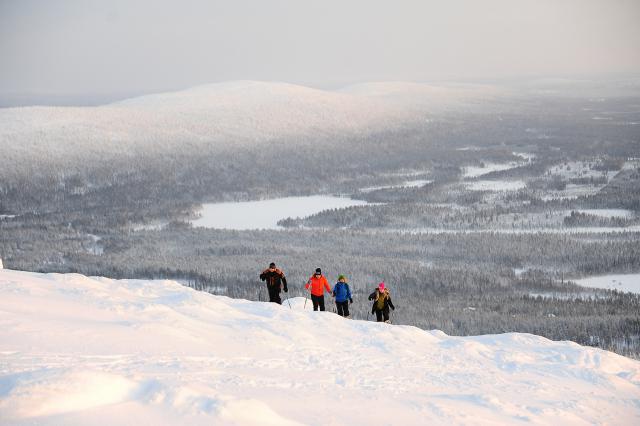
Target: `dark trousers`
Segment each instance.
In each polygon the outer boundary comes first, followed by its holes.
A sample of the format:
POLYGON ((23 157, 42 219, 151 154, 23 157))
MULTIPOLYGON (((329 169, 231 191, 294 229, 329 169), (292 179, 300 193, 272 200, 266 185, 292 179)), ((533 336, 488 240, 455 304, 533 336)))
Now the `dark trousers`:
POLYGON ((343 302, 336 302, 337 311, 338 315, 345 317, 349 316, 349 301, 345 301, 343 302))
POLYGON ((317 296, 312 294, 311 297, 313 303, 313 307, 314 311, 318 311, 318 307, 320 311, 325 311, 324 296, 325 295, 319 296, 317 296))
POLYGON ((280 296, 280 290, 279 286, 267 286, 268 291, 269 295, 269 301, 272 302, 280 304, 282 303, 280 296))
POLYGON ((377 322, 382 322, 384 316, 384 321, 388 321, 389 319, 389 311, 387 310, 375 310, 376 318, 377 318, 377 322))

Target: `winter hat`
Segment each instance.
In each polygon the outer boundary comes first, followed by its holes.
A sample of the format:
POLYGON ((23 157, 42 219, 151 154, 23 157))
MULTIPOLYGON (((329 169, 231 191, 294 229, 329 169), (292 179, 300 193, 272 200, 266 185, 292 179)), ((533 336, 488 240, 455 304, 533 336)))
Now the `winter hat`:
POLYGON ((273 263, 270 263, 269 267, 271 268, 275 268, 276 266, 276 264, 272 262, 273 263))
POLYGON ((341 274, 341 275, 338 276, 338 281, 345 280, 346 282, 346 278, 345 276, 341 274))
POLYGON ((384 282, 381 282, 378 286, 379 291, 383 291, 385 290, 385 286, 384 282))
POLYGON ((317 273, 315 274, 321 274, 321 268, 316 268, 315 272, 317 273))

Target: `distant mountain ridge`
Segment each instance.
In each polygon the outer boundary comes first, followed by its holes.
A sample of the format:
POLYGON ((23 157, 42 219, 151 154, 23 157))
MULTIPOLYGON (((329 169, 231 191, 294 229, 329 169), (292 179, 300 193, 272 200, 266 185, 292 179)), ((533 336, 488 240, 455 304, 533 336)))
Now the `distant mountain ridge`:
POLYGON ((336 91, 321 90, 285 83, 249 81, 233 81, 195 87, 185 90, 142 96, 95 107, 21 107, 0 109, 0 144, 6 151, 11 161, 26 161, 44 156, 51 160, 59 157, 72 156, 84 151, 93 152, 98 158, 127 150, 132 154, 154 151, 169 151, 185 144, 216 144, 230 147, 296 137, 303 144, 306 136, 347 136, 379 131, 414 120, 434 109, 469 98, 475 98, 488 94, 486 90, 437 87, 414 83, 371 83, 352 86, 336 91))

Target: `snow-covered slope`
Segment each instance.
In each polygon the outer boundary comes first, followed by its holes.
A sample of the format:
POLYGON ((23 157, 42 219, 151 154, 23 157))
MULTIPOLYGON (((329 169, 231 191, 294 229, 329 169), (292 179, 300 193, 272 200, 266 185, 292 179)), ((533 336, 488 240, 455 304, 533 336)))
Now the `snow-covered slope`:
POLYGON ((145 96, 111 104, 107 108, 138 113, 148 113, 171 120, 172 124, 186 132, 185 136, 213 140, 223 137, 242 140, 260 141, 292 135, 306 134, 311 131, 328 133, 358 131, 372 125, 392 111, 380 103, 344 94, 284 83, 249 81, 234 81, 195 87, 182 91, 145 96))
POLYGON ((170 281, 121 281, 77 275, 41 274, 2 270, 0 276, 0 423, 4 425, 179 424, 363 425, 484 424, 640 424, 640 363, 614 354, 565 342, 554 342, 533 335, 513 334, 459 338, 409 327, 342 319, 333 313, 303 312, 304 299, 294 299, 291 307, 217 297, 197 292, 170 281))
POLYGON ((483 90, 463 90, 412 83, 371 83, 336 91, 319 90, 285 83, 248 81, 233 81, 196 87, 181 91, 145 96, 96 107, 25 107, 0 109, 0 144, 4 155, 0 157, 0 166, 46 158, 50 161, 81 155, 85 158, 103 159, 113 155, 138 155, 142 153, 183 151, 189 147, 196 150, 209 145, 235 147, 248 144, 258 144, 277 139, 294 139, 300 144, 311 137, 363 134, 396 127, 416 118, 419 112, 463 98, 483 96, 483 90))
POLYGON ((176 92, 145 96, 98 107, 28 107, 0 109, 0 146, 6 149, 7 154, 17 156, 13 161, 43 158, 54 159, 86 152, 94 153, 98 157, 113 153, 121 153, 126 146, 126 152, 133 155, 144 152, 184 149, 184 144, 215 144, 233 146, 301 135, 348 134, 370 131, 390 125, 406 115, 375 100, 341 93, 317 90, 289 84, 247 81, 239 81, 202 86, 176 92))

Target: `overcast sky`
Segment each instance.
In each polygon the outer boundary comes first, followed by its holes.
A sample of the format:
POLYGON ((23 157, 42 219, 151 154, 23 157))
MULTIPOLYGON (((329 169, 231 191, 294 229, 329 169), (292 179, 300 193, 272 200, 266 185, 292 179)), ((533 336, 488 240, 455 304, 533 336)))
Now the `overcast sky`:
POLYGON ((384 0, 228 0, 174 0, 103 0, 0 0, 0 96, 31 94, 83 95, 139 93, 183 88, 205 83, 239 79, 276 80, 322 87, 332 87, 354 82, 389 80, 432 81, 579 75, 584 77, 613 73, 640 73, 640 0, 384 0))

